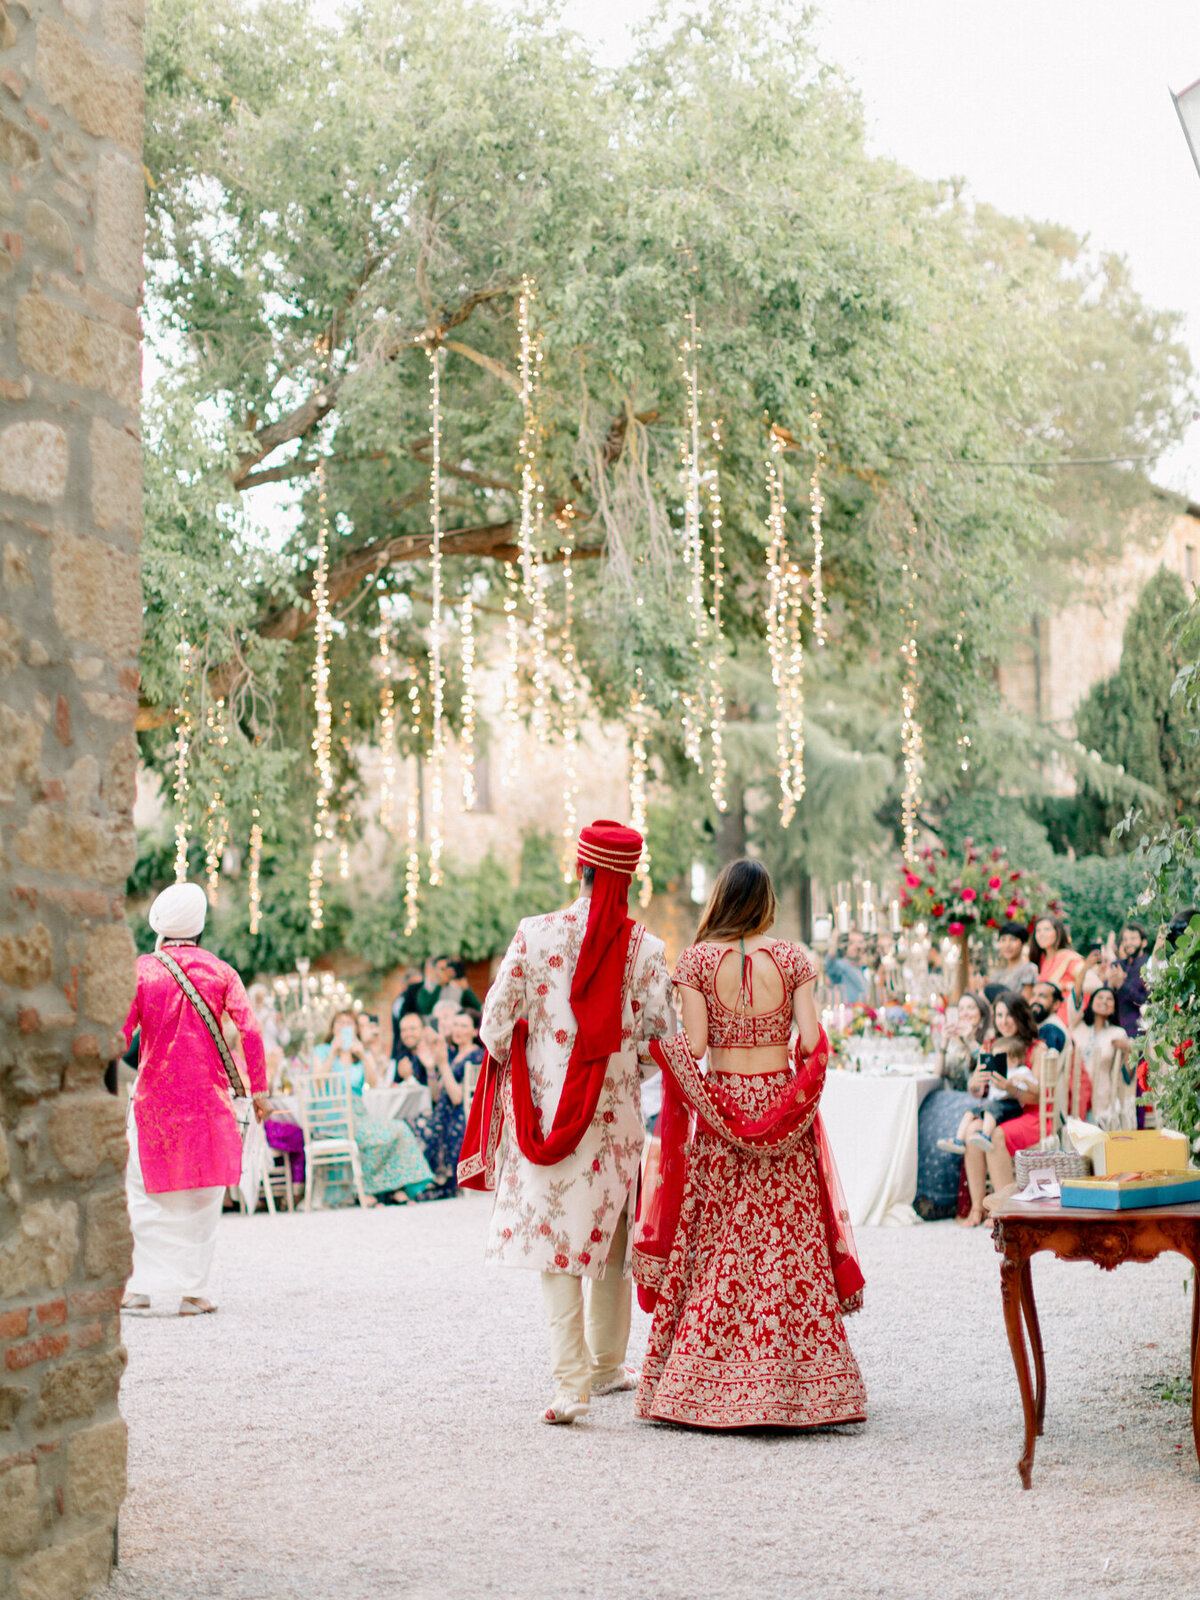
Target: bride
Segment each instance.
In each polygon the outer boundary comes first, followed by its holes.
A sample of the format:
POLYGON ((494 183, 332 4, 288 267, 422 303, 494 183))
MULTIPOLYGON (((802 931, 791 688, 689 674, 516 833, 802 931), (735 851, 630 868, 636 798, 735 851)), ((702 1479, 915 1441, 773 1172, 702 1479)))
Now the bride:
POLYGON ((708 1428, 772 1425, 797 1428, 865 1420, 865 1388, 843 1326, 843 1315, 861 1306, 862 1281, 842 1194, 817 1110, 830 1050, 812 999, 815 968, 804 947, 769 938, 776 902, 769 875, 760 863, 745 858, 726 865, 715 883, 694 944, 682 954, 673 977, 681 996, 683 1033, 650 1047, 663 1072, 664 1102, 658 1125, 661 1154, 657 1168, 647 1167, 633 1261, 641 1304, 655 1315, 636 1400, 636 1415, 708 1428), (793 1022, 799 1030, 794 1050, 789 1051, 793 1022))

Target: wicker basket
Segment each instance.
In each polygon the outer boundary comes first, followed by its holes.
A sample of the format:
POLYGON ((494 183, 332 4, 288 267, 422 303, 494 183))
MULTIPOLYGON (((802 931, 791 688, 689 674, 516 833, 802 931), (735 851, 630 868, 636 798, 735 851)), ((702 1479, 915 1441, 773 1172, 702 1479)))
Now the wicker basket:
POLYGON ((1017 1186, 1022 1189, 1027 1185, 1031 1170, 1052 1171, 1057 1179, 1086 1177, 1092 1174, 1091 1158, 1083 1156, 1074 1151, 1052 1150, 1040 1150, 1035 1147, 1018 1151, 1014 1159, 1017 1186))

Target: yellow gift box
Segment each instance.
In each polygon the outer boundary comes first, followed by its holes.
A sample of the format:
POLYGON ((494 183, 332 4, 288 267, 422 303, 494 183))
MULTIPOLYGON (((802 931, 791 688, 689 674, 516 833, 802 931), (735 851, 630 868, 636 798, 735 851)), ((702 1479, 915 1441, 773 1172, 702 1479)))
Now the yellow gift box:
POLYGON ((1145 1130, 1108 1133, 1090 1149, 1094 1175, 1100 1177, 1121 1173, 1147 1173, 1181 1171, 1188 1167, 1188 1140, 1183 1134, 1168 1130, 1145 1130))

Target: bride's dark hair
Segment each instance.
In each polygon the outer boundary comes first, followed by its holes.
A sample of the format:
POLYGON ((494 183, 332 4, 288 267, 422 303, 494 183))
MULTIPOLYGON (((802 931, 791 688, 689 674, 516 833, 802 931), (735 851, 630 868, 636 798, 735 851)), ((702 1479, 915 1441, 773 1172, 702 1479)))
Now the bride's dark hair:
POLYGON ((730 862, 723 868, 715 881, 697 931, 695 943, 731 940, 765 933, 773 925, 776 913, 776 899, 769 873, 762 863, 749 858, 740 858, 730 862))

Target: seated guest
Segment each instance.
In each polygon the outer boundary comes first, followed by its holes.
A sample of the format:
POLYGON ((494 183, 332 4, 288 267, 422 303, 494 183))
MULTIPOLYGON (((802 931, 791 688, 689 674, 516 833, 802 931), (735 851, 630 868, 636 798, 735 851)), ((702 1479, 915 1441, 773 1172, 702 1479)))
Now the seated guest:
POLYGON ((853 1005, 865 1003, 867 998, 867 986, 863 971, 864 948, 861 934, 856 931, 838 938, 835 954, 826 959, 825 972, 828 983, 840 990, 844 1004, 853 1005))
POLYGON ((426 1158, 434 1176, 434 1182, 424 1198, 449 1198, 458 1192, 457 1169, 466 1126, 464 1081, 468 1067, 482 1064, 483 1051, 477 1040, 475 1019, 469 1012, 459 1011, 452 1020, 449 1040, 429 1029, 424 1045, 431 1053, 433 1067, 428 1076, 433 1101, 431 1113, 414 1121, 414 1130, 422 1141, 426 1158))
POLYGON ((935 1068, 944 1085, 925 1096, 918 1113, 918 1174, 914 1208, 926 1221, 956 1215, 962 1167, 962 1151, 947 1150, 945 1143, 967 1111, 981 1110, 990 1083, 980 1063, 981 1051, 989 1048, 992 1035, 992 1010, 982 995, 968 990, 959 998, 954 1023, 935 1059, 935 1068))
POLYGON ((412 1012, 424 1017, 430 1016, 440 996, 443 986, 450 981, 449 961, 444 957, 430 957, 424 964, 423 977, 409 984, 398 1000, 399 1011, 393 1006, 393 1018, 412 1012))
MULTIPOLYGON (((354 1136, 360 1155, 364 1187, 370 1205, 380 1195, 397 1204, 417 1196, 430 1185, 433 1175, 415 1136, 405 1122, 367 1112, 362 1104, 363 1086, 378 1087, 382 1079, 373 1051, 363 1041, 358 1023, 353 1012, 345 1011, 334 1016, 327 1041, 314 1050, 314 1071, 343 1074, 348 1078, 354 1101, 354 1136)), ((349 1191, 343 1182, 328 1188, 341 1198, 349 1191)))
POLYGON ((991 1141, 973 1141, 966 1149, 964 1160, 970 1197, 970 1210, 962 1225, 969 1227, 979 1226, 983 1219, 983 1204, 989 1175, 996 1191, 1013 1183, 1013 1154, 1038 1142, 1038 1103, 1041 1095, 1033 1065, 1041 1045, 1031 1008, 1020 995, 1009 992, 996 1001, 996 1049, 987 1067, 988 1107, 999 1123, 991 1141))
POLYGON ((1066 1045, 1067 1033, 1059 1018, 1063 997, 1062 991, 1057 984, 1040 978, 1034 986, 1029 1008, 1038 1029, 1038 1035, 1048 1048, 1062 1053, 1066 1045))
POLYGON ((1021 994, 1027 1000, 1031 997, 1032 987, 1038 975, 1036 966, 1024 955, 1028 931, 1024 924, 1011 920, 1001 926, 998 936, 1000 964, 988 977, 988 987, 998 986, 997 992, 1012 992, 1021 994))
POLYGON ((419 1049, 428 1024, 415 1012, 409 1012, 402 1016, 398 1022, 396 1046, 393 1053, 397 1082, 413 1080, 425 1086, 428 1081, 427 1062, 422 1058, 419 1049))
POLYGON ((1091 1120, 1106 1130, 1131 1129, 1135 1126, 1133 1075, 1128 1062, 1133 1042, 1116 1021, 1117 995, 1110 986, 1095 989, 1085 1004, 1081 1020, 1072 1031, 1072 1038, 1082 1058, 1084 1069, 1090 1082, 1092 1095, 1091 1120))

